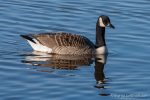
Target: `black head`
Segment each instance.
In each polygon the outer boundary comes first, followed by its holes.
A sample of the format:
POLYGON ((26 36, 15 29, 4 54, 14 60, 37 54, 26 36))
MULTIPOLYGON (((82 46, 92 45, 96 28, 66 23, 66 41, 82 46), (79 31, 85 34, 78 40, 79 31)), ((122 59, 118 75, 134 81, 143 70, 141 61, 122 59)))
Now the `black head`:
POLYGON ((102 15, 101 17, 100 15, 97 22, 100 27, 109 27, 114 29, 115 27, 112 25, 108 16, 102 15))

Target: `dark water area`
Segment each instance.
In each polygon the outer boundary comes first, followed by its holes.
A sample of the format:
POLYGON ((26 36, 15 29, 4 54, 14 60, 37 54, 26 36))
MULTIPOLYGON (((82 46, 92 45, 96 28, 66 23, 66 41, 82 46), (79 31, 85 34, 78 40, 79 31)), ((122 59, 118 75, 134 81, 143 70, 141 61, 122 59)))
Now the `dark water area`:
POLYGON ((0 0, 0 75, 0 100, 37 100, 41 99, 46 100, 75 100, 79 99, 92 100, 92 99, 97 100, 101 99, 106 100, 149 100, 150 96, 150 86, 149 88, 150 80, 150 29, 150 1, 148 0, 117 0, 113 1, 109 0, 101 1, 103 0, 82 0, 78 1, 64 0, 0 0), (93 42, 95 42, 95 27, 97 19, 99 15, 108 15, 116 28, 117 29, 113 30, 108 28, 106 32, 106 42, 109 53, 105 64, 98 60, 104 60, 106 57, 102 57, 96 60, 89 56, 61 56, 41 54, 33 52, 31 48, 20 36, 22 34, 48 32, 56 32, 60 31, 74 33, 83 35, 89 38, 93 42))

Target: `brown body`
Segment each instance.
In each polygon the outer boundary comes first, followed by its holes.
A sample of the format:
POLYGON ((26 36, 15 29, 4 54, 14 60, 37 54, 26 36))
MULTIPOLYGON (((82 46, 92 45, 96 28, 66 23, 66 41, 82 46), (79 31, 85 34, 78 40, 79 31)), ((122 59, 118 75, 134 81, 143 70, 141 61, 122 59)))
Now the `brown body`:
MULTIPOLYGON (((64 32, 60 33, 45 33, 30 35, 25 35, 31 38, 33 42, 33 43, 38 45, 39 44, 47 47, 51 49, 52 49, 52 51, 47 53, 63 54, 80 54, 78 55, 85 54, 94 54, 95 51, 95 47, 93 43, 87 38, 83 36, 74 34, 67 33, 63 33, 64 32)), ((33 48, 34 50, 34 48, 32 45, 33 48)), ((33 44, 29 44, 31 45, 33 44)), ((25 39, 25 36, 24 37, 25 39)))

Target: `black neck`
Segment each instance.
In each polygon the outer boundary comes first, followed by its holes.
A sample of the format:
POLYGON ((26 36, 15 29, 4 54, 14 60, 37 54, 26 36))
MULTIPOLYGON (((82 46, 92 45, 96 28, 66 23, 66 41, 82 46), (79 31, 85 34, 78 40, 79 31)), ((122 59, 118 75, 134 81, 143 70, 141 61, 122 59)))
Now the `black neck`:
POLYGON ((105 27, 100 27, 97 22, 96 27, 96 48, 103 46, 106 46, 105 39, 105 27))

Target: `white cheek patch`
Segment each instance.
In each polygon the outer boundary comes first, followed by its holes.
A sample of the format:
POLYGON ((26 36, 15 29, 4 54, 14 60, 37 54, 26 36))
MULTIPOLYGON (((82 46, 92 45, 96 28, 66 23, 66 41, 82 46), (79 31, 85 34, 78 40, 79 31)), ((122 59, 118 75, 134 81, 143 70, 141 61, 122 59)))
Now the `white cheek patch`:
POLYGON ((104 27, 105 27, 104 23, 103 22, 101 16, 99 19, 99 26, 104 27))

